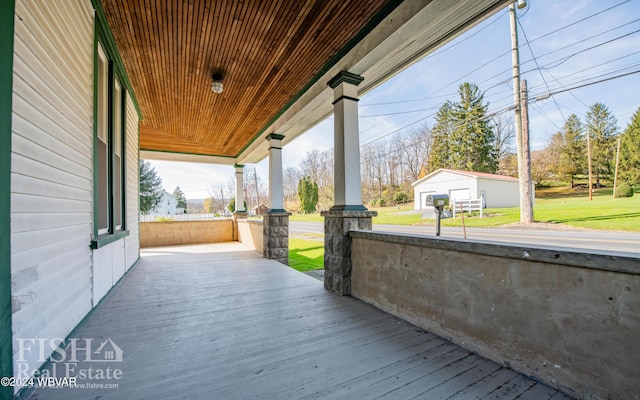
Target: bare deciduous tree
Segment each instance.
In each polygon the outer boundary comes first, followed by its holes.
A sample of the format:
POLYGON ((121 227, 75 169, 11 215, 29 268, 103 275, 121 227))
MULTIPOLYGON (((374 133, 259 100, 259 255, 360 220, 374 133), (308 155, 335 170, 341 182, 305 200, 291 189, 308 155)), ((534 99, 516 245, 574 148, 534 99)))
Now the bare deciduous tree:
POLYGON ((508 156, 514 153, 515 139, 515 133, 513 119, 513 115, 504 113, 493 117, 492 120, 495 138, 495 150, 499 161, 508 156))

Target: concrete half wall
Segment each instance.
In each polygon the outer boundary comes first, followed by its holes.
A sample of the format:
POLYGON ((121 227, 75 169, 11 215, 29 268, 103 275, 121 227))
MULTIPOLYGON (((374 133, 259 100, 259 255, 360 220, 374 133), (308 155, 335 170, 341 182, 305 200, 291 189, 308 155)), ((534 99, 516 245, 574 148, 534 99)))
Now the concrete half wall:
POLYGON ((230 219, 222 220, 190 221, 148 222, 140 222, 140 243, 141 247, 147 247, 211 243, 224 242, 229 242, 233 241, 234 222, 230 219))
POLYGON ((239 241, 262 254, 263 252, 263 222, 260 220, 248 220, 245 219, 237 221, 238 241, 239 241))
POLYGON ((564 249, 546 249, 484 242, 409 236, 352 230, 352 295, 491 359, 540 380, 573 396, 586 399, 640 399, 640 258, 583 253, 564 249))

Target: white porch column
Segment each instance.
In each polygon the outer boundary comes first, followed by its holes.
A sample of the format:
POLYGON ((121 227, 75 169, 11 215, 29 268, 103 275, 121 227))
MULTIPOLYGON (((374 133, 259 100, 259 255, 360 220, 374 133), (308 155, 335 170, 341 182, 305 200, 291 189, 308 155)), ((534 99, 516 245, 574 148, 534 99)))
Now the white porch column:
POLYGON ((348 295, 351 291, 351 239, 348 231, 355 229, 372 230, 372 217, 378 214, 373 211, 369 211, 363 206, 361 194, 359 138, 357 98, 357 87, 364 77, 343 70, 327 83, 334 91, 334 167, 335 205, 328 211, 324 211, 320 214, 325 218, 324 285, 326 289, 342 295, 348 295))
POLYGON ((284 212, 283 170, 282 167, 282 144, 281 142, 284 137, 283 135, 273 133, 265 137, 269 144, 269 186, 270 208, 271 212, 284 212))
POLYGON ((334 205, 330 210, 367 210, 362 204, 361 192, 359 139, 357 86, 364 78, 358 75, 343 70, 327 83, 334 91, 334 147, 335 151, 334 158, 334 178, 335 196, 334 205))
POLYGON ((243 171, 244 165, 237 164, 234 165, 235 171, 236 184, 235 205, 235 213, 246 213, 244 202, 243 179, 243 171))
POLYGON ((269 186, 270 208, 267 213, 263 216, 263 254, 265 258, 274 259, 288 266, 288 226, 290 214, 284 208, 283 174, 282 173, 282 143, 283 135, 272 133, 265 138, 269 143, 269 186))

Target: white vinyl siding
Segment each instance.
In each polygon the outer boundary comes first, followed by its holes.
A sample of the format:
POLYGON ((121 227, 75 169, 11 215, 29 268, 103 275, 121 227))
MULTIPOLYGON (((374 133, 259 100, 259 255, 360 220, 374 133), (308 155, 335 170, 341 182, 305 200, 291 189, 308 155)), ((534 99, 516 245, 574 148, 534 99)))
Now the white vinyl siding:
MULTIPOLYGON (((17 338, 65 338, 123 275, 139 259, 138 194, 138 117, 135 106, 125 86, 119 88, 126 102, 126 136, 123 140, 126 173, 125 201, 125 229, 129 229, 130 235, 92 251, 90 247, 98 219, 94 214, 94 184, 99 174, 94 169, 94 11, 90 0, 57 1, 16 0, 15 46, 14 51, 11 175, 11 247, 13 348, 15 361, 18 349, 17 338)), ((24 354, 30 372, 36 370, 42 363, 35 354, 24 354)), ((25 367, 14 362, 14 371, 23 371, 25 367)), ((122 157, 121 149, 114 153, 122 157)))
MULTIPOLYGON (((57 2, 26 0, 16 0, 16 11, 13 86, 11 204, 12 312, 14 343, 17 338, 65 338, 91 309, 91 253, 93 177, 93 70, 94 20, 90 1, 57 2)), ((36 354, 27 356, 30 370, 38 368, 40 364, 36 354)))

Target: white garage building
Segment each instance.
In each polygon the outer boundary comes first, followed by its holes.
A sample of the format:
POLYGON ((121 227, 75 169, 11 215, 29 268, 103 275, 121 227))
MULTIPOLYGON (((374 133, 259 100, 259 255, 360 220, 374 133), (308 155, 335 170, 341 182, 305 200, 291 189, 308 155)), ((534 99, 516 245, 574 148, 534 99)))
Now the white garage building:
POLYGON ((519 183, 517 178, 502 175, 446 169, 439 169, 413 183, 414 188, 415 210, 426 209, 426 197, 430 194, 448 194, 451 200, 484 199, 484 206, 491 208, 514 207, 519 206, 519 183))

